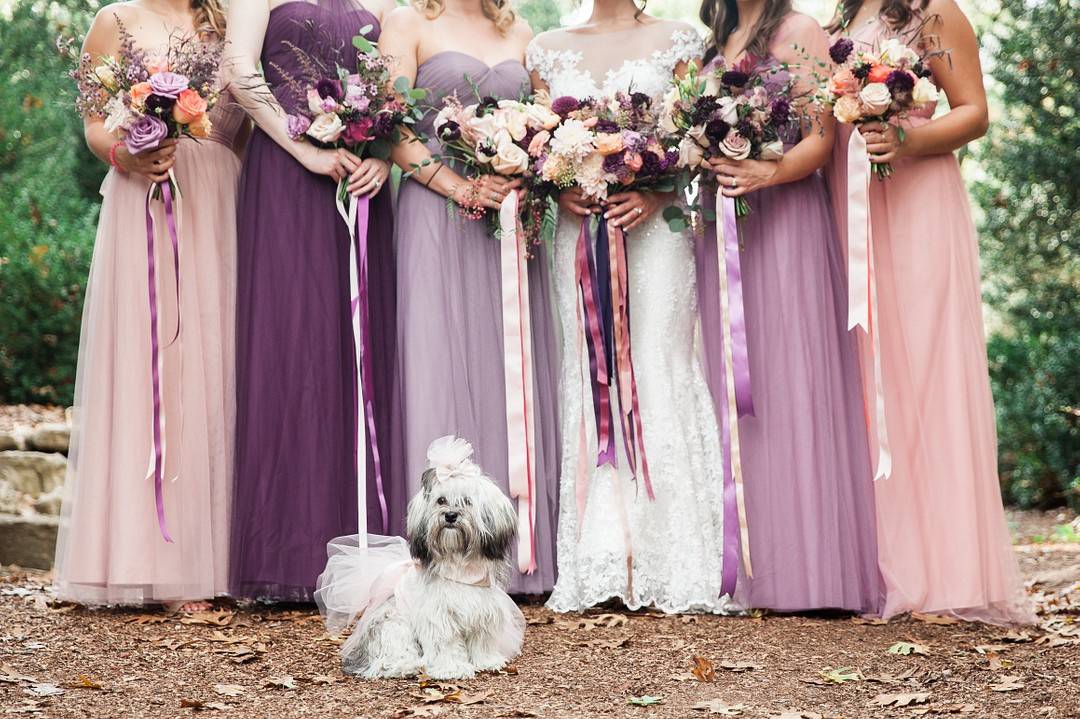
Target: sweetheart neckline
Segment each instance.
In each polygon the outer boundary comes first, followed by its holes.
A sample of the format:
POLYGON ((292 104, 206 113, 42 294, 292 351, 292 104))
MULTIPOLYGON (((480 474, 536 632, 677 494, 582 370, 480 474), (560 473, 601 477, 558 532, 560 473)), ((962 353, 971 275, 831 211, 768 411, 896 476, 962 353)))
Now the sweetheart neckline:
POLYGON ((524 65, 520 60, 513 58, 508 58, 500 61, 494 64, 490 64, 480 58, 461 51, 453 50, 443 50, 433 54, 418 65, 418 69, 429 63, 441 55, 457 55, 465 57, 485 66, 490 70, 494 69, 508 63, 515 63, 521 65, 524 69, 524 65))

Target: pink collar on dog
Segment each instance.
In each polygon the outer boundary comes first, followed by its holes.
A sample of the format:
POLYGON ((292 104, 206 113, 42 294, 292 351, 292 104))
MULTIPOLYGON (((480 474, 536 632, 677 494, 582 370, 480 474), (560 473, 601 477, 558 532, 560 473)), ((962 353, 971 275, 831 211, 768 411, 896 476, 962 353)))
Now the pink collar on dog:
POLYGON ((462 567, 440 567, 437 572, 441 577, 449 581, 476 587, 488 587, 492 586, 490 574, 482 567, 474 565, 467 565, 462 567))

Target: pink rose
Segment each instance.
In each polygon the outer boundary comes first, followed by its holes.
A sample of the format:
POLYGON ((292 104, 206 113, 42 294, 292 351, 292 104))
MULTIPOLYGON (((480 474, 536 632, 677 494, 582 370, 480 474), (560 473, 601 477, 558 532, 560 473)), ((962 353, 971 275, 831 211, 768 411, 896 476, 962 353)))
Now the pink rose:
POLYGON ((344 142, 348 145, 357 145, 374 139, 371 133, 373 122, 370 117, 364 116, 357 120, 349 123, 346 127, 343 137, 344 142))
POLYGON ((625 159, 625 164, 635 173, 641 170, 643 163, 643 159, 640 153, 628 153, 625 159))
POLYGON ((751 150, 751 142, 735 130, 729 132, 720 145, 721 152, 727 157, 734 160, 743 160, 749 157, 751 150))
POLYGON ((830 93, 837 97, 857 94, 858 88, 858 81, 850 69, 846 68, 842 68, 835 73, 830 79, 828 83, 828 88, 830 93))

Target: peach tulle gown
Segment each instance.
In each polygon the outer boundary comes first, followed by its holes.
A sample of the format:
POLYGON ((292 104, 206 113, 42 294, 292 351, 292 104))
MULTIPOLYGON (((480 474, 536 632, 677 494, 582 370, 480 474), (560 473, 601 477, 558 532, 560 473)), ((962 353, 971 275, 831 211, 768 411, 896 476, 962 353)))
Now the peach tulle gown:
MULTIPOLYGON (((894 161, 895 173, 885 181, 871 181, 870 198, 887 430, 893 458, 892 477, 875 482, 880 567, 887 589, 884 617, 909 612, 940 613, 997 624, 1027 623, 1035 619, 1026 597, 1005 520, 997 474, 995 414, 989 382, 982 312, 978 247, 966 190, 956 157, 952 153, 894 161)), ((840 125, 832 163, 828 169, 834 209, 846 248, 848 125, 840 125)), ((884 24, 875 20, 852 31, 857 48, 885 38, 884 24)), ((865 379, 871 403, 874 397, 870 342, 860 341, 865 379)), ((928 123, 932 111, 908 120, 910 126, 928 123)), ((878 456, 875 435, 871 432, 872 457, 878 456)))
POLYGON ((147 479, 151 445, 152 411, 151 358, 145 211, 148 180, 110 170, 102 186, 103 200, 86 294, 75 392, 74 427, 56 557, 56 588, 59 598, 89 604, 137 604, 211 598, 226 592, 234 419, 233 364, 236 223, 235 201, 244 123, 243 112, 225 96, 212 111, 213 133, 209 140, 181 140, 174 169, 182 197, 179 211, 182 332, 178 340, 166 348, 175 331, 177 308, 172 253, 161 201, 152 204, 155 221, 160 345, 163 349, 163 409, 166 420, 165 515, 174 543, 166 543, 158 530, 153 479, 147 479))

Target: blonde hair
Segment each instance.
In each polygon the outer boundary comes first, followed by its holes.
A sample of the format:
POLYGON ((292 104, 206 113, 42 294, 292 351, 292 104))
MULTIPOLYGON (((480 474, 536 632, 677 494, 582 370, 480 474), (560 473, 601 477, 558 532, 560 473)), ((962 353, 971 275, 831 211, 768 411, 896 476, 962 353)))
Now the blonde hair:
POLYGON ((225 35, 226 21, 225 12, 219 0, 191 0, 191 6, 194 12, 195 24, 196 29, 201 33, 213 34, 223 39, 225 35))
MULTIPOLYGON (((492 21, 499 32, 504 33, 513 25, 516 19, 516 15, 509 0, 481 0, 482 13, 492 21)), ((445 9, 445 0, 410 0, 411 4, 427 18, 434 19, 440 15, 445 9)))

